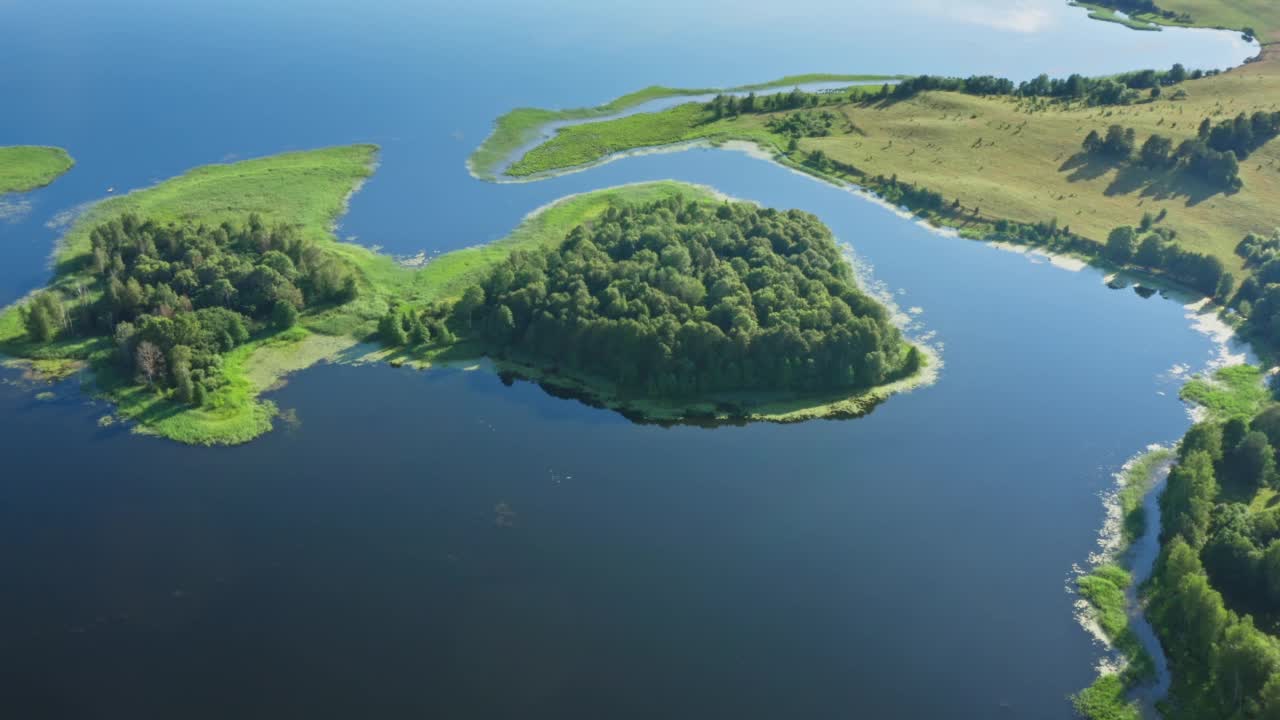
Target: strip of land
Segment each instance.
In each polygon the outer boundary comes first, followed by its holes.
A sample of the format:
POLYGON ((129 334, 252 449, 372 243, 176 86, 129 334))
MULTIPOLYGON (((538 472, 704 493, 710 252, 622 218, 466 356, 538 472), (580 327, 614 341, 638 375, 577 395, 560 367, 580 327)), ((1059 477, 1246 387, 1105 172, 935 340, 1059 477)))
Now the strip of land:
POLYGON ((664 98, 712 94, 720 92, 744 92, 823 82, 865 82, 897 79, 897 76, 811 73, 784 77, 774 81, 728 88, 673 88, 661 86, 651 86, 623 96, 596 107, 559 110, 525 107, 513 109, 496 120, 493 131, 469 157, 468 166, 472 173, 483 179, 493 180, 502 166, 514 152, 536 139, 543 128, 555 122, 607 117, 648 102, 664 98))
POLYGON ((74 161, 66 150, 57 147, 35 146, 0 146, 0 194, 27 192, 48 185, 74 166, 74 161))

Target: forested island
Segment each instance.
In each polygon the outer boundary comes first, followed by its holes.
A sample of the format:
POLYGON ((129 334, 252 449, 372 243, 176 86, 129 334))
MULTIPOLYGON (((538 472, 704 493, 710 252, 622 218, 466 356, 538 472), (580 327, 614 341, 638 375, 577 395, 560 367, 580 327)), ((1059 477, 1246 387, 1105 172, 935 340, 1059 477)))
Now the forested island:
POLYGON ((491 356, 534 369, 541 380, 553 382, 560 377, 590 397, 641 418, 662 420, 706 416, 733 419, 769 415, 769 408, 812 398, 827 416, 861 414, 874 403, 859 396, 885 384, 910 378, 925 364, 919 349, 905 342, 883 307, 856 287, 852 269, 819 219, 798 211, 780 212, 744 203, 717 202, 675 196, 647 204, 610 207, 590 224, 574 227, 561 244, 538 251, 513 253, 480 283, 467 289, 458 302, 423 308, 393 308, 381 325, 385 341, 397 346, 429 344, 434 338, 473 340, 491 356))
POLYGON ((0 146, 0 194, 27 192, 48 185, 74 166, 74 161, 66 150, 56 147, 34 146, 0 146))
POLYGON ((917 382, 925 360, 890 321, 884 308, 856 287, 852 269, 826 228, 814 216, 716 200, 706 189, 671 182, 631 186, 572 197, 532 215, 506 239, 446 254, 419 269, 333 237, 330 227, 351 192, 371 173, 377 147, 362 144, 205 167, 153 187, 99 203, 71 228, 57 253, 54 282, 0 314, 0 351, 52 377, 90 368, 96 389, 141 430, 191 444, 243 443, 269 430, 277 408, 260 396, 284 374, 326 359, 370 358, 415 365, 492 356, 500 366, 642 418, 665 421, 724 419, 798 419, 862 414, 889 393, 917 382))

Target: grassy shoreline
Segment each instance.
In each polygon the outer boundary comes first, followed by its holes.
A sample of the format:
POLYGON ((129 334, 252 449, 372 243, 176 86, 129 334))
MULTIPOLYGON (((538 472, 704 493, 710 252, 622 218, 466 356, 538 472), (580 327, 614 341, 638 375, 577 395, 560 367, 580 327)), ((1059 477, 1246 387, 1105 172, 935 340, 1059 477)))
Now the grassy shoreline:
POLYGON ((48 185, 67 172, 74 166, 75 161, 64 148, 46 146, 0 146, 0 194, 28 192, 48 185))
POLYGON ((515 108, 496 119, 491 132, 469 157, 467 161, 468 168, 474 176, 484 180, 495 180, 498 168, 519 148, 535 139, 543 127, 553 122, 597 118, 615 114, 644 103, 663 98, 712 94, 722 92, 743 92, 784 88, 804 84, 824 82, 840 82, 889 81, 898 79, 902 76, 853 74, 810 73, 783 77, 776 80, 727 88, 674 88, 654 85, 621 96, 599 106, 558 110, 527 107, 515 108))
POLYGON ((1130 602, 1134 570, 1129 548, 1149 530, 1144 503, 1173 462, 1176 455, 1174 449, 1154 446, 1128 461, 1117 475, 1117 489, 1108 502, 1108 520, 1103 532, 1104 553, 1090 570, 1076 579, 1076 589, 1085 604, 1084 613, 1120 657, 1122 665, 1111 672, 1104 672, 1089 686, 1072 697, 1073 705, 1082 716, 1096 720, 1136 720, 1141 716, 1137 704, 1128 697, 1132 689, 1154 677, 1154 661, 1130 625, 1131 612, 1136 610, 1130 602))

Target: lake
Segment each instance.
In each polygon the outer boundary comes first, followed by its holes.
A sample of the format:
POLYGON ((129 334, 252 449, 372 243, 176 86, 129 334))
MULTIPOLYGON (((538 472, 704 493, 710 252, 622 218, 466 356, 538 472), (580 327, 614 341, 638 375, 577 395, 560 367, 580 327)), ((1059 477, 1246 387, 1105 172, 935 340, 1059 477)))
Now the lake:
POLYGON ((666 177, 711 185, 736 197, 816 212, 856 252, 860 267, 910 318, 910 332, 939 348, 945 365, 936 385, 891 399, 861 420, 703 429, 646 427, 489 372, 324 366, 300 373, 272 397, 289 415, 274 433, 244 447, 199 450, 98 425, 111 408, 87 399, 73 381, 53 387, 51 399, 6 370, 0 390, 0 446, 6 460, 0 491, 0 715, 27 718, 172 717, 807 718, 1072 717, 1067 695, 1089 684, 1103 651, 1073 618, 1072 569, 1094 551, 1113 472, 1148 443, 1175 441, 1191 422, 1176 393, 1188 369, 1204 369, 1222 349, 1192 326, 1180 301, 1106 288, 1101 275, 930 232, 856 196, 743 154, 705 149, 637 157, 543 182, 496 186, 471 179, 463 163, 497 115, 514 106, 588 106, 649 84, 722 87, 809 71, 1008 75, 1105 73, 1151 66, 1231 67, 1256 50, 1232 32, 1135 33, 1056 2, 910 0, 885 6, 868 2, 587 4, 583 3, 225 2, 191 9, 162 1, 0 3, 1 86, 0 142, 64 145, 79 165, 48 189, 6 199, 0 227, 0 301, 9 302, 43 283, 59 219, 112 188, 121 193, 210 162, 361 140, 383 145, 382 165, 342 222, 341 235, 397 254, 434 253, 499 238, 532 209, 571 192, 666 177))

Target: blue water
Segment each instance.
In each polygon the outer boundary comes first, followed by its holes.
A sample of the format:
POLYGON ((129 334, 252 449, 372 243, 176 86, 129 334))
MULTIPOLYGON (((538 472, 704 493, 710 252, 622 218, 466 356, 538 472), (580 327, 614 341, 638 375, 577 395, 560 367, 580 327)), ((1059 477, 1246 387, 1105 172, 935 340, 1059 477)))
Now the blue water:
POLYGON ((1134 33, 1053 1, 908 2, 636 4, 331 2, 101 3, 0 3, 1 142, 65 145, 79 164, 55 185, 17 199, 30 209, 0 225, 0 301, 10 301, 44 282, 58 215, 106 194, 143 186, 204 163, 363 140, 383 145, 382 165, 343 219, 341 234, 401 254, 441 251, 500 237, 532 209, 564 194, 643 179, 675 178, 712 185, 735 196, 816 212, 846 242, 942 349, 945 366, 936 386, 893 398, 863 420, 713 429, 643 427, 522 383, 507 388, 492 373, 327 366, 300 373, 273 398, 299 418, 247 447, 197 450, 97 425, 109 409, 64 383, 46 400, 10 372, 0 390, 0 569, 0 716, 29 718, 204 717, 680 717, 1070 718, 1066 695, 1089 683, 1099 650, 1072 619, 1068 572, 1093 549, 1111 472, 1145 443, 1174 440, 1188 424, 1171 367, 1204 367, 1214 349, 1176 302, 1107 289, 1096 271, 1070 272, 980 244, 934 235, 848 193, 740 154, 708 150, 633 158, 545 182, 496 186, 472 180, 463 163, 498 114, 516 105, 591 105, 646 85, 729 86, 803 72, 1104 73, 1150 66, 1229 67, 1255 51, 1231 32, 1134 33))

